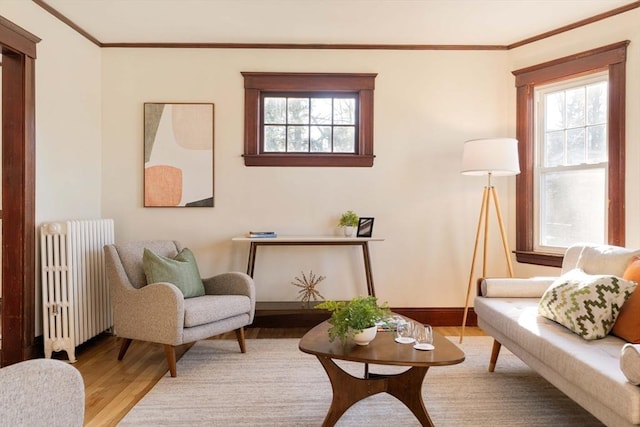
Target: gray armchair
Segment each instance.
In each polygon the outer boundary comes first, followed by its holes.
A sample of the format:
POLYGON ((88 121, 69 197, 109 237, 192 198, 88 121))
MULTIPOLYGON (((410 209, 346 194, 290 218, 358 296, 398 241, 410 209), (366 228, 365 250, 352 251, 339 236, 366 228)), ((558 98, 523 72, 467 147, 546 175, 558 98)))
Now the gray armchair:
POLYGON ((70 427, 83 425, 85 405, 85 396, 83 379, 79 371, 65 362, 49 359, 34 359, 17 363, 0 369, 0 426, 25 426, 70 427))
POLYGON ((105 251, 107 275, 109 283, 116 335, 123 339, 117 360, 122 360, 132 340, 140 340, 163 344, 171 376, 176 377, 176 365, 175 346, 196 341, 230 331, 235 331, 241 352, 245 354, 244 326, 252 324, 255 311, 255 287, 251 277, 243 273, 235 272, 225 273, 203 280, 206 295, 184 299, 182 292, 175 285, 165 282, 147 284, 143 263, 144 247, 163 257, 175 257, 183 248, 178 242, 165 240, 132 242, 118 245, 105 245, 105 251))

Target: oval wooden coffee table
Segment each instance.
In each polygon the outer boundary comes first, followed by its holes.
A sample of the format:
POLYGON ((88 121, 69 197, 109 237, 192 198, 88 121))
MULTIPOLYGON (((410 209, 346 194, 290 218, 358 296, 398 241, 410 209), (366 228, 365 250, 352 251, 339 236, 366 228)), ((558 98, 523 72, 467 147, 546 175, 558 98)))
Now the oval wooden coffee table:
POLYGON ((438 333, 433 332, 435 350, 423 351, 414 349, 412 344, 396 344, 394 332, 379 332, 371 343, 365 346, 358 346, 349 339, 344 347, 337 338, 333 343, 329 342, 328 331, 331 325, 326 321, 312 329, 302 337, 298 348, 303 352, 315 355, 323 366, 330 380, 333 391, 332 402, 322 426, 333 426, 346 411, 355 403, 367 397, 383 392, 389 393, 404 403, 424 426, 433 426, 422 398, 422 384, 429 368, 433 366, 441 366, 457 364, 464 361, 465 355, 456 345, 438 333), (400 374, 387 375, 369 374, 367 364, 406 366, 411 368, 400 374), (364 374, 362 378, 351 375, 337 365, 333 360, 341 360, 364 363, 364 374))

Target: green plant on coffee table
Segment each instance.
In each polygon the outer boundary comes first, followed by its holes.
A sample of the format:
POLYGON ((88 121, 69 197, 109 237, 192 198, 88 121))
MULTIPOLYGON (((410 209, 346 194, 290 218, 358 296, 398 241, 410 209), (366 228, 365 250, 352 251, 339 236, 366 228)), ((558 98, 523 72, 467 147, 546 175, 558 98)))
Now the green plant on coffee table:
POLYGON ((343 227, 350 226, 354 227, 358 226, 358 222, 359 218, 357 214, 351 210, 347 211, 341 215, 339 222, 339 226, 343 227))
POLYGON ((342 345, 346 343, 347 338, 370 327, 375 326, 376 322, 389 318, 392 314, 386 302, 385 304, 379 305, 376 297, 370 296, 359 296, 348 302, 344 301, 326 301, 316 305, 316 308, 328 310, 331 314, 331 318, 327 321, 332 325, 328 332, 330 342, 332 342, 337 338, 341 339, 342 345))

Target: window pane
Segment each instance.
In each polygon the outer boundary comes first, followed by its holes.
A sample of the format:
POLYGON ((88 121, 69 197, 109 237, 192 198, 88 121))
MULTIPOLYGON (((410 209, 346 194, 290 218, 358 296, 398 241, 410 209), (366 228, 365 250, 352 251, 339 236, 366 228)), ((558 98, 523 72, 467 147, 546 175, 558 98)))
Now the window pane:
POLYGON ((286 127, 284 126, 264 126, 264 152, 286 152, 286 137, 285 139, 286 127))
POLYGON ((585 163, 585 131, 583 127, 578 129, 571 129, 567 130, 567 165, 577 165, 585 163))
POLYGON ((605 168, 587 170, 556 172, 541 175, 540 202, 540 244, 544 246, 566 247, 577 242, 584 241, 596 243, 605 243, 605 168))
POLYGON ((564 161, 564 131, 558 131, 556 132, 548 132, 545 134, 544 157, 544 166, 548 167, 562 165, 564 161))
POLYGON ((604 81, 593 85, 587 86, 587 124, 600 124, 605 123, 607 119, 608 93, 608 82, 604 81))
POLYGON ((309 126, 289 126, 287 130, 288 136, 288 143, 287 152, 309 152, 309 126))
POLYGON ((356 153, 355 137, 356 133, 356 98, 343 98, 321 97, 312 98, 290 97, 264 97, 264 152, 330 153, 356 153), (350 124, 340 125, 335 122, 350 124))
POLYGON ((355 125, 355 99, 351 98, 334 98, 334 124, 351 125, 355 125))
POLYGON ((355 153, 355 127, 346 126, 342 127, 334 127, 334 145, 333 150, 334 152, 351 153, 355 153))
POLYGON ((286 98, 264 97, 264 124, 286 124, 286 98))
POLYGON ((310 131, 310 144, 311 152, 323 152, 328 153, 332 152, 331 141, 331 126, 311 126, 310 131))
POLYGON ((331 124, 332 112, 332 98, 311 98, 311 124, 331 124))
POLYGON ((288 107, 287 116, 289 124, 309 124, 309 98, 288 98, 288 107))
POLYGON ((571 89, 566 91, 566 104, 567 128, 571 128, 580 127, 585 125, 585 88, 582 87, 571 89))
POLYGON ((545 130, 548 131, 564 129, 565 108, 564 95, 564 91, 556 92, 545 95, 545 130))
POLYGON ((608 160, 607 147, 607 131, 605 125, 600 125, 596 126, 592 126, 587 128, 588 158, 588 162, 596 163, 599 162, 605 162, 608 160))

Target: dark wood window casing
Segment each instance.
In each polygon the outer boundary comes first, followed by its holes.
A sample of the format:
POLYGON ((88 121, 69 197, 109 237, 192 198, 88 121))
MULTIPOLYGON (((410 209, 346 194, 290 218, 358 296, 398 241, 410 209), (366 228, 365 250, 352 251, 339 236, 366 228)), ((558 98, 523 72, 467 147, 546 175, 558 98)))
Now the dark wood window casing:
POLYGON ((353 74, 333 73, 287 73, 265 72, 242 72, 245 87, 244 160, 246 166, 324 166, 369 167, 373 166, 374 155, 373 144, 373 96, 376 74, 364 73, 353 74), (355 153, 263 153, 261 147, 260 111, 261 95, 269 92, 280 93, 305 93, 346 92, 358 94, 358 127, 355 153))
POLYGON ((625 242, 625 79, 626 51, 629 41, 623 41, 523 69, 513 71, 516 80, 517 96, 516 119, 516 135, 519 142, 519 151, 521 172, 516 179, 516 258, 517 262, 558 267, 562 264, 563 255, 534 251, 534 155, 535 151, 534 128, 534 90, 535 86, 607 70, 609 75, 608 158, 609 165, 608 180, 608 228, 607 232, 609 244, 623 246, 625 242))

